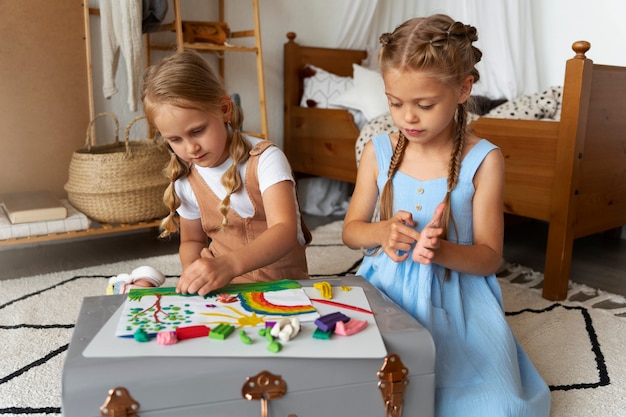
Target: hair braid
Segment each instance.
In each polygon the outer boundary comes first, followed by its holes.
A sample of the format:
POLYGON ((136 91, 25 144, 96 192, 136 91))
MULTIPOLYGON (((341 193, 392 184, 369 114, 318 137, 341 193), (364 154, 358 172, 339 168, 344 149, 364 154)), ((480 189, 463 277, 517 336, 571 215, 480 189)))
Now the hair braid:
POLYGON ((380 220, 386 220, 392 217, 393 213, 393 193, 392 180, 402 160, 408 140, 400 130, 398 137, 397 143, 394 149, 387 176, 387 180, 381 194, 380 201, 380 220))
POLYGON ((458 106, 456 118, 456 130, 454 139, 453 148, 450 159, 449 168, 449 172, 447 180, 447 190, 444 202, 446 205, 442 218, 443 235, 447 240, 449 237, 450 224, 456 230, 456 226, 451 208, 451 192, 457 185, 460 172, 462 158, 465 145, 465 137, 467 130, 467 126, 466 122, 467 116, 467 110, 464 102, 458 106))
POLYGON ((448 191, 454 189, 458 181, 459 172, 461 161, 461 157, 464 146, 465 138, 465 126, 466 112, 463 104, 459 104, 458 106, 456 118, 456 128, 453 146, 453 151, 451 157, 449 168, 448 185, 448 191))
POLYGON ((190 170, 189 166, 172 152, 169 162, 163 171, 164 175, 171 181, 164 192, 163 201, 169 209, 169 213, 161 222, 160 226, 162 230, 160 237, 166 237, 172 233, 177 232, 179 228, 179 221, 176 212, 177 208, 181 205, 180 200, 175 191, 174 183, 178 179, 183 178, 189 175, 190 170))
POLYGON ((227 216, 230 206, 230 196, 241 189, 243 184, 238 168, 242 164, 248 160, 251 147, 248 141, 244 140, 241 132, 241 128, 243 121, 243 114, 240 108, 233 101, 232 106, 233 106, 230 124, 232 130, 232 134, 229 144, 229 153, 233 163, 223 175, 221 181, 227 192, 225 198, 220 202, 218 209, 222 216, 222 221, 220 227, 222 229, 228 225, 227 216))

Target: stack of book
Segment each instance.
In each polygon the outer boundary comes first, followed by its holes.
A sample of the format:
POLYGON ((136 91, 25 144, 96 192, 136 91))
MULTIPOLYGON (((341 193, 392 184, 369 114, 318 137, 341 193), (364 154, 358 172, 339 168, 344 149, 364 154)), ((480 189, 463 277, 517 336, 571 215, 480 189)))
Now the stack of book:
POLYGON ((88 229, 90 221, 87 217, 72 207, 67 200, 58 199, 50 191, 36 191, 32 192, 23 192, 7 193, 0 195, 0 240, 5 239, 42 235, 88 229))

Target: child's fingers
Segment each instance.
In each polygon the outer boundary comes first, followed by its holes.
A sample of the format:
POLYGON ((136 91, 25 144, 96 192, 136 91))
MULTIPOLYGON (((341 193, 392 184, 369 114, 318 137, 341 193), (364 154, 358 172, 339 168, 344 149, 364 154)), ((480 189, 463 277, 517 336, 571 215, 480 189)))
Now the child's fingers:
POLYGON ((408 258, 409 254, 408 252, 398 250, 394 250, 390 248, 388 248, 384 249, 384 251, 391 260, 395 262, 402 262, 408 258))
POLYGON ((423 264, 430 264, 432 259, 434 255, 433 252, 424 248, 419 248, 417 246, 412 255, 412 259, 416 262, 423 264))
POLYGON ((181 275, 177 284, 176 289, 177 293, 188 294, 195 294, 197 291, 200 283, 197 281, 201 281, 199 277, 195 275, 194 271, 190 268, 181 275))
POLYGON ((429 224, 431 227, 435 227, 436 228, 440 227, 444 211, 446 204, 442 202, 436 208, 432 218, 429 224))
POLYGON ((431 237, 433 238, 429 238, 426 245, 424 246, 428 249, 438 249, 439 247, 439 239, 436 237, 431 237))
POLYGON ((177 293, 186 294, 188 285, 186 282, 186 281, 183 276, 181 276, 178 281, 176 287, 176 291, 177 293))
POLYGON ((416 226, 416 222, 413 220, 412 215, 411 213, 403 210, 399 210, 399 211, 395 213, 394 217, 403 224, 405 225, 412 226, 412 227, 416 226))
POLYGON ((440 238, 444 230, 442 228, 434 227, 428 227, 422 231, 422 236, 427 239, 431 241, 438 240, 439 236, 440 238))
POLYGON ((207 282, 199 288, 196 292, 198 295, 203 296, 207 295, 207 294, 216 289, 211 283, 207 282))

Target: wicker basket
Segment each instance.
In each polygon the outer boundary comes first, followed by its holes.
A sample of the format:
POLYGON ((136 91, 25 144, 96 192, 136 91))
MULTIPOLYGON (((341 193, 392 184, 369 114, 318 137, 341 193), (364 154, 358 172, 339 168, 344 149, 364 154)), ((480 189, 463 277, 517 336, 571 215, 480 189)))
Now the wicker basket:
POLYGON ((129 139, 131 126, 145 116, 136 117, 126 127, 124 143, 119 141, 119 125, 116 115, 109 113, 100 113, 88 124, 85 147, 74 152, 70 161, 68 181, 65 185, 69 202, 76 208, 95 221, 107 223, 132 223, 149 220, 164 216, 169 212, 163 201, 163 194, 169 182, 162 172, 170 158, 169 153, 163 143, 154 139, 129 139), (92 125, 101 116, 111 116, 115 122, 115 143, 92 146, 92 125))

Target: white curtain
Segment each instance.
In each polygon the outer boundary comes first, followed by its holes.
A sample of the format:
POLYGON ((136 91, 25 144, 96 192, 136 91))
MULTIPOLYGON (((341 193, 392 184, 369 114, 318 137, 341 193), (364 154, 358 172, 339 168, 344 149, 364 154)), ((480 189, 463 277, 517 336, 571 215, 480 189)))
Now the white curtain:
POLYGON ((475 44, 483 53, 483 58, 477 67, 481 75, 480 81, 475 85, 473 93, 487 96, 491 98, 503 98, 512 99, 520 95, 538 92, 539 87, 531 17, 531 3, 525 0, 419 0, 345 0, 344 24, 339 34, 338 47, 368 50, 370 58, 376 54, 380 34, 393 31, 395 27, 409 18, 437 13, 444 13, 461 22, 475 26, 478 30, 479 39, 475 44))

